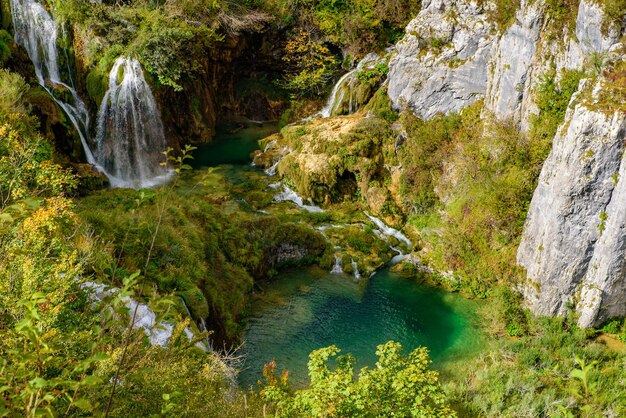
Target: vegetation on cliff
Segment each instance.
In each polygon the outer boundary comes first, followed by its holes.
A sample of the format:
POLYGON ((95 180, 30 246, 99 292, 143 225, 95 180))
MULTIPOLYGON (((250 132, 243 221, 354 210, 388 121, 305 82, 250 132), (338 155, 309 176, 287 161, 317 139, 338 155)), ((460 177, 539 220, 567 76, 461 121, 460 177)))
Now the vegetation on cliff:
MULTIPOLYGON (((626 414, 623 343, 626 327, 624 320, 612 320, 600 331, 577 329, 574 318, 537 319, 524 310, 513 288, 520 280, 515 253, 539 171, 579 82, 588 72, 548 68, 534 94, 537 111, 526 133, 488 114, 479 102, 459 112, 423 120, 407 112, 396 114, 381 83, 389 69, 383 64, 356 74, 368 102, 357 115, 314 120, 284 127, 280 134, 265 140, 268 152, 258 158, 269 166, 282 156, 277 168, 283 183, 328 208, 327 212, 305 213, 274 203, 269 180, 255 171, 233 173, 224 167, 189 173, 183 159, 173 161, 178 170, 174 184, 154 190, 98 190, 84 185, 94 179, 76 175, 77 167, 64 164, 80 154, 50 140, 57 135, 43 116, 65 117, 19 74, 0 69, 0 386, 0 415, 225 416, 381 416, 398 415, 451 416, 458 414, 493 416, 620 416, 626 414), (363 210, 406 229, 416 244, 411 255, 434 270, 429 275, 415 262, 401 266, 415 276, 488 301, 487 329, 492 341, 484 354, 439 374, 431 370, 425 347, 401 356, 401 346, 391 342, 378 347, 379 363, 354 375, 354 359, 334 346, 312 352, 309 365, 311 383, 306 389, 291 389, 287 376, 274 376, 274 363, 267 366, 261 391, 244 393, 232 381, 237 358, 227 349, 239 341, 256 283, 273 278, 282 267, 317 263, 328 270, 337 255, 350 273, 351 261, 366 275, 390 260, 398 240, 377 237, 363 210), (129 298, 146 303, 158 322, 173 327, 166 346, 151 345, 143 329, 130 326, 136 314, 127 305, 129 298), (94 281, 119 289, 100 300, 84 290, 94 281), (218 351, 204 351, 209 335, 218 351), (33 103, 44 113, 40 121, 32 114, 33 103), (330 222, 344 225, 324 231, 330 222)), ((279 63, 274 79, 247 80, 239 85, 272 98, 289 99, 293 111, 285 123, 307 107, 302 101, 322 98, 342 67, 347 68, 367 52, 381 50, 396 41, 420 5, 415 0, 240 0, 87 2, 74 0, 47 2, 67 31, 62 41, 77 63, 80 87, 97 106, 103 99, 112 62, 121 54, 138 57, 163 101, 172 93, 188 96, 192 117, 207 111, 191 86, 209 73, 208 61, 237 46, 241 33, 275 36, 280 53, 262 52, 279 63)), ((623 110, 626 72, 623 62, 616 62, 603 72, 612 83, 595 107, 623 110)), ((548 16, 570 31, 577 1, 547 1, 548 16)), ((513 22, 519 1, 497 2, 491 13, 501 30, 513 22)), ((0 67, 14 59, 16 50, 8 31, 0 30, 0 67)), ((623 15, 623 0, 605 0, 605 25, 614 25, 623 15)))

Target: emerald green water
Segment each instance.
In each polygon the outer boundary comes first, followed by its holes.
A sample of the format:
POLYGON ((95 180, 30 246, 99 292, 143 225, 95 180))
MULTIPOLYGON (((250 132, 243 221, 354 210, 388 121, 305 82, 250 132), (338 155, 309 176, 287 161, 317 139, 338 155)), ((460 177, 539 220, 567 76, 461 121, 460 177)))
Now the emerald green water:
POLYGON ((400 342, 407 352, 422 345, 429 348, 434 368, 441 368, 450 362, 460 360, 476 353, 482 340, 477 327, 476 303, 456 294, 444 292, 422 284, 385 269, 369 280, 359 282, 345 275, 332 275, 314 268, 294 270, 281 274, 279 278, 265 289, 268 301, 259 300, 253 304, 245 336, 244 350, 247 358, 239 379, 244 387, 254 386, 261 376, 264 364, 275 358, 278 370, 289 370, 289 380, 295 387, 305 385, 308 381, 306 366, 310 351, 335 344, 345 353, 352 353, 357 359, 357 369, 375 364, 375 349, 377 345, 392 340, 400 342))
POLYGON ((251 161, 250 154, 259 148, 258 141, 278 131, 278 124, 275 122, 254 123, 256 122, 243 121, 235 126, 221 126, 217 128, 217 132, 215 137, 210 143, 199 145, 197 150, 193 153, 194 159, 190 164, 197 169, 222 165, 249 165, 251 161))

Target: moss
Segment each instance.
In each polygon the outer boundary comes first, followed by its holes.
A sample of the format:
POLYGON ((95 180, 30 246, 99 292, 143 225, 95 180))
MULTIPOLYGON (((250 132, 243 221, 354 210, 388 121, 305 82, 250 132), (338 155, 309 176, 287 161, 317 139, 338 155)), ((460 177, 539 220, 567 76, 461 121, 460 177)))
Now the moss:
POLYGON ((97 66, 88 73, 86 79, 86 86, 88 95, 93 102, 99 107, 108 89, 108 74, 102 70, 102 66, 97 66))
POLYGON ((613 28, 619 28, 622 24, 624 17, 624 12, 626 9, 626 0, 598 0, 603 7, 603 15, 602 30, 606 36, 613 28))
MULTIPOLYGON (((138 191, 117 189, 97 192, 78 201, 78 214, 110 245, 111 259, 119 258, 120 263, 116 277, 123 278, 124 272, 142 270, 160 293, 176 293, 184 299, 195 319, 206 318, 220 331, 217 337, 233 341, 240 335, 243 317, 255 280, 271 277, 281 265, 277 257, 281 245, 286 243, 301 247, 305 252, 304 258, 290 262, 303 263, 316 263, 327 250, 328 245, 321 235, 306 225, 282 222, 276 217, 250 213, 235 200, 242 189, 229 189, 229 183, 219 180, 223 173, 216 171, 210 174, 218 179, 203 186, 203 175, 189 177, 177 188, 167 202, 163 219, 148 268, 144 270, 145 261, 158 217, 157 205, 161 198, 160 192, 148 190, 138 191), (221 192, 222 198, 214 199, 221 192)), ((103 270, 113 272, 115 266, 105 266, 103 270)))
POLYGON ((387 87, 382 87, 378 89, 364 108, 364 111, 375 115, 389 122, 395 122, 399 116, 397 112, 392 108, 391 101, 387 93, 387 87))
POLYGON ((5 29, 0 29, 0 66, 4 65, 11 57, 11 45, 13 41, 12 37, 5 29))
POLYGON ((490 20, 496 24, 499 32, 504 33, 513 22, 515 18, 515 14, 520 7, 520 0, 501 0, 495 2, 495 7, 489 9, 488 14, 490 20))

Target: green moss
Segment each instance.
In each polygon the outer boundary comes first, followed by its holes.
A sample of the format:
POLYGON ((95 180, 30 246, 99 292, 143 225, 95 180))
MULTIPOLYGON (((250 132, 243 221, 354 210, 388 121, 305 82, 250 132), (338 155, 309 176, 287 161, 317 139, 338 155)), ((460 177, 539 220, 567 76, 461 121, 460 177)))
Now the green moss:
POLYGON ((0 66, 4 65, 11 57, 11 44, 13 40, 12 36, 4 29, 0 29, 0 66))
MULTIPOLYGON (((201 177, 189 177, 168 200, 149 266, 144 272, 160 293, 177 293, 184 299, 195 319, 206 318, 224 328, 221 337, 235 341, 241 330, 241 320, 255 280, 271 277, 280 266, 276 255, 282 244, 289 244, 302 248, 305 252, 304 258, 288 263, 316 263, 327 249, 327 244, 321 235, 306 225, 280 222, 277 218, 250 213, 233 200, 226 202, 213 187, 225 188, 227 183, 215 182, 202 186, 201 177)), ((149 250, 158 216, 157 205, 161 198, 160 193, 149 190, 139 191, 116 189, 96 193, 78 201, 78 213, 105 241, 109 242, 112 259, 120 256, 118 269, 128 271, 144 271, 145 257, 149 250)), ((104 266, 104 270, 113 272, 114 266, 104 266)), ((121 270, 117 277, 123 277, 121 270)), ((215 177, 221 174, 211 173, 215 177)))
POLYGON ((364 111, 375 115, 391 123, 396 121, 399 116, 397 112, 392 108, 391 101, 388 96, 386 87, 381 87, 372 97, 365 107, 364 106, 364 111))

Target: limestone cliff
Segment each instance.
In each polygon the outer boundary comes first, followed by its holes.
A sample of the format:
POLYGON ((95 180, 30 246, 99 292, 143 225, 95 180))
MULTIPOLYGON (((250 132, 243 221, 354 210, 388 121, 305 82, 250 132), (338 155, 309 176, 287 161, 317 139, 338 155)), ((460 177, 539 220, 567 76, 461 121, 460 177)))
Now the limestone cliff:
POLYGON ((396 110, 409 109, 419 116, 428 119, 439 113, 456 112, 484 97, 486 109, 501 119, 512 119, 523 129, 527 128, 529 119, 536 112, 534 93, 548 66, 554 63, 558 70, 581 68, 593 53, 604 53, 617 42, 624 30, 623 25, 607 25, 602 7, 591 0, 581 0, 572 25, 556 11, 545 1, 522 0, 509 27, 499 27, 491 21, 490 14, 496 7, 495 3, 460 0, 434 0, 423 2, 423 10, 407 26, 405 36, 397 45, 397 52, 390 61, 389 84, 389 96, 396 110))
POLYGON ((535 97, 547 71, 554 68, 558 78, 562 69, 584 69, 591 78, 582 83, 553 142, 553 149, 543 168, 530 208, 518 254, 518 263, 527 269, 528 282, 523 288, 528 305, 535 313, 548 315, 565 314, 573 305, 580 314, 579 325, 586 327, 597 325, 610 317, 626 315, 626 194, 624 154, 624 142, 626 135, 624 48, 619 42, 626 28, 626 10, 623 18, 610 20, 600 1, 580 0, 577 10, 564 9, 552 2, 523 0, 510 23, 500 26, 490 21, 490 13, 498 7, 494 2, 434 0, 423 2, 423 10, 407 27, 405 37, 397 46, 397 53, 390 61, 389 96, 396 110, 408 109, 427 120, 439 113, 455 112, 484 97, 485 110, 499 119, 513 121, 521 131, 526 131, 538 110, 535 97))
POLYGON ((488 65, 494 40, 493 27, 488 21, 484 8, 476 3, 448 0, 423 1, 423 9, 415 19, 408 25, 404 39, 397 44, 397 51, 389 65, 390 69, 388 94, 395 108, 399 109, 408 108, 418 116, 428 119, 439 113, 446 113, 459 110, 484 97, 488 84, 488 65))
MULTIPOLYGON (((529 284, 523 289, 530 308, 536 313, 547 315, 564 314, 580 298, 577 309, 582 315, 579 322, 581 326, 592 326, 611 316, 626 315, 626 303, 624 299, 626 258, 624 252, 626 248, 624 195, 626 186, 620 179, 625 174, 624 143, 626 132, 626 114, 618 110, 599 109, 584 100, 568 110, 565 122, 554 140, 553 149, 544 166, 529 210, 528 217, 518 253, 518 262, 527 269, 529 284)), ((584 91, 591 89, 588 81, 582 83, 583 91, 573 99, 579 100, 584 91)), ((596 94, 606 81, 596 83, 596 94)))

